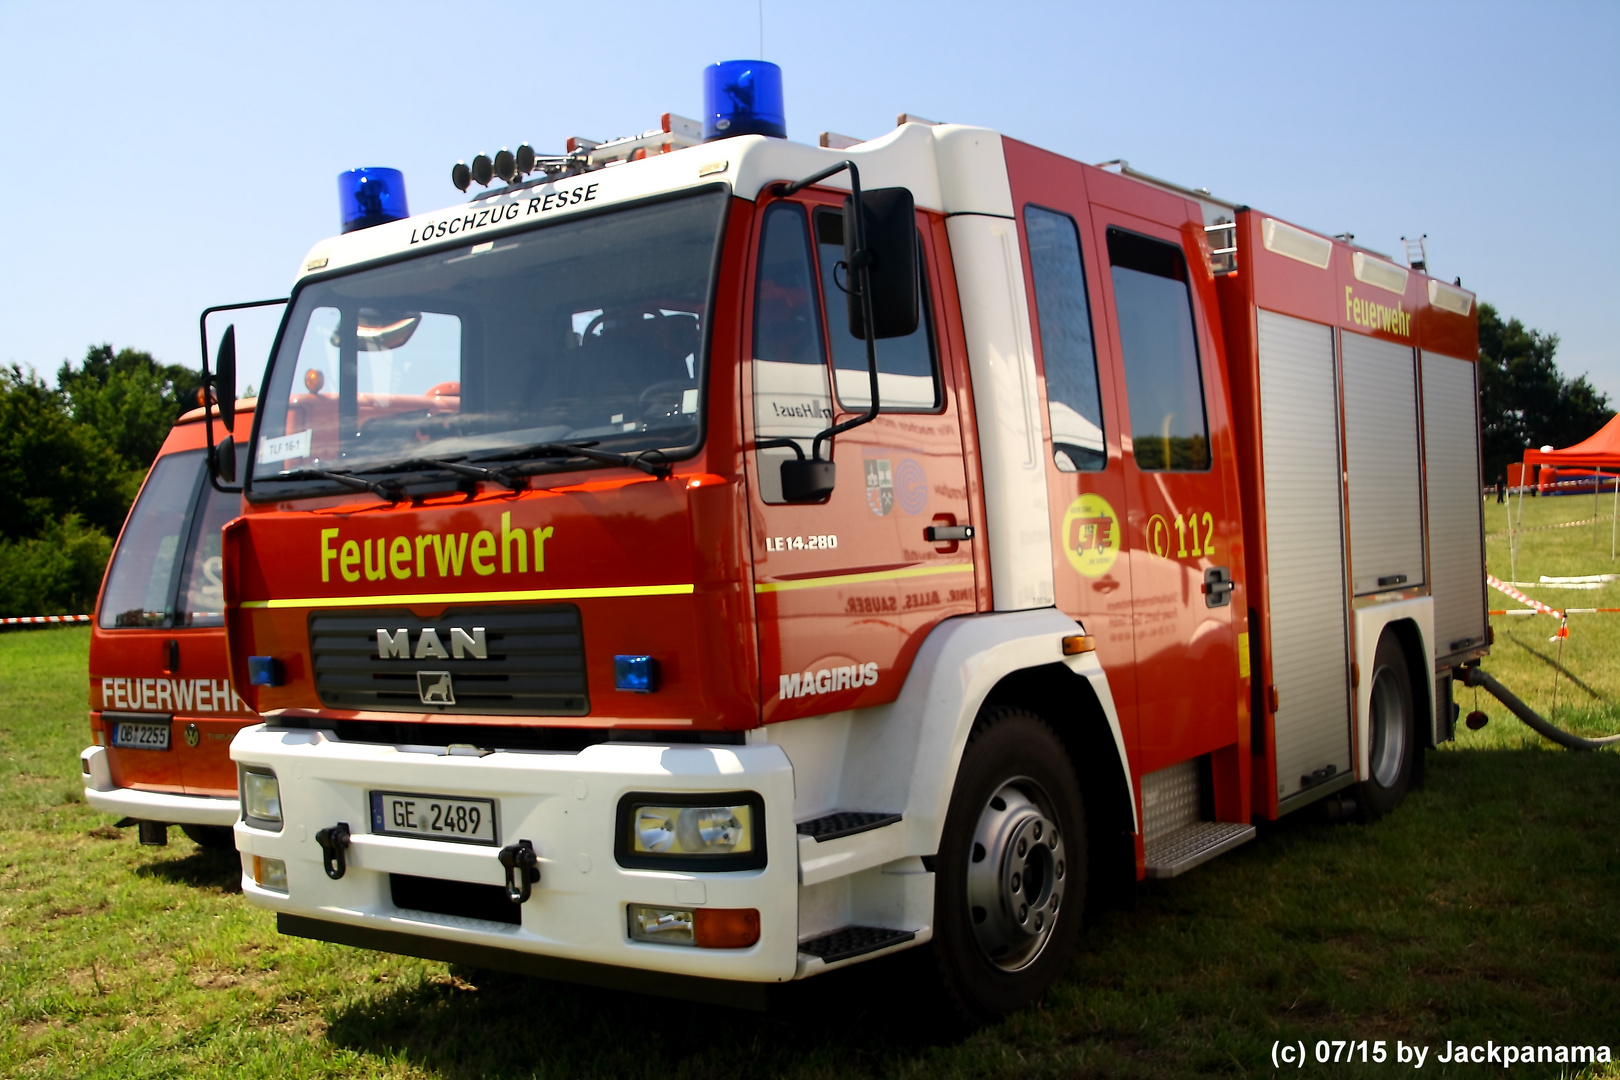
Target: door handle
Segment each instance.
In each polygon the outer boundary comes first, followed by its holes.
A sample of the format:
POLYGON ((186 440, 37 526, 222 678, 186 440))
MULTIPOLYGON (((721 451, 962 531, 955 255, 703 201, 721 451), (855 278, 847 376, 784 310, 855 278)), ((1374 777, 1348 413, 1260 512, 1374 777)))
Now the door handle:
POLYGON ((1231 594, 1236 584, 1232 581, 1229 568, 1224 566, 1212 566, 1205 570, 1202 592, 1205 596, 1206 607, 1214 608, 1227 606, 1231 600, 1231 594))
POLYGON ((1106 593, 1110 593, 1120 587, 1120 583, 1108 575, 1095 580, 1092 587, 1095 591, 1106 593))

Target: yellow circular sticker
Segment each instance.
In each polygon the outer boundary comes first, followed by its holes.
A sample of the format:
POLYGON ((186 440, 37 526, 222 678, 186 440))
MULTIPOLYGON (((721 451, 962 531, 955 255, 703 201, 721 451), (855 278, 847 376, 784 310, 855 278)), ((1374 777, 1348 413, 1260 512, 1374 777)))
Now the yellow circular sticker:
POLYGON ((1110 504, 1098 494, 1088 493, 1080 496, 1071 503, 1062 521, 1062 543, 1069 562, 1082 576, 1095 577, 1109 571, 1117 556, 1121 537, 1118 518, 1110 504))

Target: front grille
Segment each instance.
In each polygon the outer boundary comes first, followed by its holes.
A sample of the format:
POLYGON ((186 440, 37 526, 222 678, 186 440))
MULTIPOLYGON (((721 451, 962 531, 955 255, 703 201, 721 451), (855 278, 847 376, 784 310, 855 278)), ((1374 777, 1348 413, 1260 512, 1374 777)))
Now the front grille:
POLYGON ((309 616, 310 644, 316 690, 324 706, 337 709, 480 715, 579 716, 589 712, 580 611, 575 605, 561 604, 483 609, 452 609, 436 619, 423 619, 402 608, 309 616), (418 672, 434 673, 419 681, 418 672), (450 675, 447 684, 438 673, 450 675))

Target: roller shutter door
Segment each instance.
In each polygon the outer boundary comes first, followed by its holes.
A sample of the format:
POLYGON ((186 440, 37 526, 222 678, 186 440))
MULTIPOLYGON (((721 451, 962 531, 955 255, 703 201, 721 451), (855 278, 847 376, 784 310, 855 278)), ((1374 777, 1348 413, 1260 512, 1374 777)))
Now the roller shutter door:
POLYGON ((1484 645, 1487 630, 1483 533, 1475 363, 1426 351, 1422 353, 1423 403, 1431 589, 1433 594, 1436 650, 1440 658, 1484 645))
POLYGON ((1419 585, 1424 582, 1423 516, 1414 357, 1412 348, 1344 331, 1341 338, 1349 502, 1350 547, 1353 592, 1356 596, 1419 585))
POLYGON ((1275 719, 1279 799, 1301 791, 1301 777, 1330 764, 1342 772, 1350 767, 1347 625, 1344 564, 1338 395, 1331 328, 1262 310, 1257 315, 1270 623, 1269 650, 1278 703, 1275 719))

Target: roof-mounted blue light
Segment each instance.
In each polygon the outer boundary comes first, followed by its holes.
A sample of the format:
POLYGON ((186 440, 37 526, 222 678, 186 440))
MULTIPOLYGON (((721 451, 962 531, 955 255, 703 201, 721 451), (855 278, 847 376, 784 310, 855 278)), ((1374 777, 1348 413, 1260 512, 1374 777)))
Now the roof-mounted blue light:
POLYGON ((781 70, 777 65, 761 60, 733 60, 715 63, 706 68, 704 74, 704 136, 706 141, 747 134, 759 134, 786 139, 781 70))
POLYGON ((339 174, 338 179, 342 232, 346 233, 409 217, 403 174, 397 169, 372 167, 352 169, 339 174))

